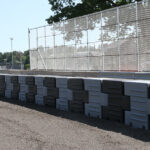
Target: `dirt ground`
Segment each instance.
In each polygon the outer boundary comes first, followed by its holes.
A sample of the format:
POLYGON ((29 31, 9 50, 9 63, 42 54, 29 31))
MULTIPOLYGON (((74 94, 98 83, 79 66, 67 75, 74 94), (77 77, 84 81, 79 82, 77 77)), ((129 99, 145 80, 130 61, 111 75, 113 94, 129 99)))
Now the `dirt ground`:
POLYGON ((0 101, 0 150, 135 150, 150 150, 150 132, 138 129, 133 129, 118 123, 107 121, 89 118, 83 115, 70 113, 65 112, 46 107, 37 106, 29 104, 25 104, 20 102, 10 101, 6 101, 2 100, 4 101, 0 101))

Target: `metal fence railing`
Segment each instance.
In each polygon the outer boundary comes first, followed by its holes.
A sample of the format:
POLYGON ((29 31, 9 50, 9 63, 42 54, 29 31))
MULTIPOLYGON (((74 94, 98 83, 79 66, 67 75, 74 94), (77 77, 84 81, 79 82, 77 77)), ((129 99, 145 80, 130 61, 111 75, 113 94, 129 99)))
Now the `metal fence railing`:
POLYGON ((29 29, 29 41, 30 57, 31 69, 49 69, 53 70, 74 71, 141 71, 150 71, 150 0, 145 1, 141 2, 123 6, 111 9, 88 15, 71 19, 64 21, 41 27, 29 29))

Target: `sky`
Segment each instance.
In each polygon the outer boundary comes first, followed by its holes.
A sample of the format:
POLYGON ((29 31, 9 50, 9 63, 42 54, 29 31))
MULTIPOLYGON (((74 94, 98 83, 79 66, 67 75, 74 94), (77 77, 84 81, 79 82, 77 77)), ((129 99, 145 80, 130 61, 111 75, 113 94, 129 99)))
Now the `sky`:
POLYGON ((44 20, 47 19, 52 14, 48 0, 1 0, 0 3, 0 52, 7 52, 11 50, 10 37, 13 37, 13 50, 22 51, 27 50, 28 48, 28 28, 38 27, 39 26, 45 25, 48 23, 44 20))

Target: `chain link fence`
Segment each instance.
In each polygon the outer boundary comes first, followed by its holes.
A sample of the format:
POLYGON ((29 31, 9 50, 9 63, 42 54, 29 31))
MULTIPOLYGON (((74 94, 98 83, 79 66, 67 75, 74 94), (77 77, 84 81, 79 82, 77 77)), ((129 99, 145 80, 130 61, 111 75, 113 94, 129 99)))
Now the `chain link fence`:
POLYGON ((29 29, 29 38, 30 60, 31 70, 36 69, 54 70, 63 71, 140 71, 150 71, 150 0, 123 6, 111 9, 88 15, 64 21, 41 27, 29 29))

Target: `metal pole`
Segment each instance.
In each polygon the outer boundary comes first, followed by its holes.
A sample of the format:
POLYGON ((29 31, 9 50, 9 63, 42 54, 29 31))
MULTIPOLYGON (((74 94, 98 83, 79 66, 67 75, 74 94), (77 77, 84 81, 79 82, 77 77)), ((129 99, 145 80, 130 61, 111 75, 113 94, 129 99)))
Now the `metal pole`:
POLYGON ((31 66, 31 58, 30 45, 30 29, 28 27, 28 44, 29 54, 29 58, 30 70, 32 69, 31 66))
POLYGON ((20 62, 21 60, 21 70, 23 70, 22 65, 22 55, 20 51, 21 58, 20 62))
POLYGON ((104 54, 103 41, 103 32, 102 21, 103 23, 102 16, 102 11, 101 13, 101 42, 102 56, 102 71, 104 71, 104 54))
POLYGON ((19 51, 20 57, 20 70, 24 69, 22 67, 22 51, 19 51))
POLYGON ((120 25, 119 18, 119 8, 117 8, 117 36, 118 40, 117 38, 118 45, 117 43, 118 47, 118 51, 119 57, 118 62, 119 60, 118 64, 119 62, 119 73, 120 71, 120 41, 119 36, 120 38, 119 28, 120 30, 119 25, 120 25))
MULTIPOLYGON (((44 35, 45 45, 45 49, 44 47, 46 53, 47 47, 47 40, 46 27, 44 27, 44 35)), ((47 58, 44 58, 46 59, 42 61, 45 61, 46 71, 47 69, 47 65, 46 61, 47 63, 47 58)), ((47 56, 46 55, 46 57, 47 57, 47 56)))
POLYGON ((11 46, 12 58, 12 67, 11 67, 13 70, 13 38, 10 38, 11 42, 11 46))
POLYGON ((139 50, 139 46, 138 41, 139 43, 138 34, 138 4, 136 1, 136 43, 137 53, 137 57, 138 65, 137 63, 138 73, 140 70, 140 59, 139 50))
POLYGON ((55 46, 56 48, 55 41, 55 24, 53 22, 53 41, 54 39, 53 43, 54 41, 53 52, 53 56, 54 62, 54 66, 53 70, 56 71, 56 64, 55 51, 55 46))
POLYGON ((36 29, 36 38, 37 50, 37 68, 39 71, 39 61, 38 56, 39 58, 38 49, 38 29, 36 29))
MULTIPOLYGON (((47 32, 45 31, 47 31, 46 27, 44 27, 44 31, 45 41, 45 53, 47 53, 47 32)), ((48 66, 47 63, 47 54, 46 56, 44 55, 45 56, 45 60, 43 61, 45 61, 46 69, 46 71, 48 66)))
MULTIPOLYGON (((47 68, 43 58, 39 50, 39 34, 38 36, 39 32, 38 34, 38 29, 36 30, 37 32, 37 51, 40 58, 39 60, 38 58, 38 62, 41 58, 41 60, 46 71, 47 69, 47 68)), ((38 64, 38 70, 42 68, 39 68, 39 65, 40 61, 38 64)))
POLYGON ((67 64, 66 66, 67 62, 66 63, 67 59, 65 53, 66 48, 65 39, 65 31, 66 31, 65 27, 65 23, 63 21, 63 35, 64 45, 63 49, 64 47, 63 51, 64 55, 63 54, 64 64, 64 68, 65 66, 64 70, 67 71, 67 66, 66 68, 67 64))
POLYGON ((88 32, 89 26, 89 20, 88 22, 89 16, 87 14, 86 18, 87 26, 87 42, 88 56, 88 69, 90 72, 90 59, 89 61, 90 55, 89 42, 88 38, 89 34, 88 32))
POLYGON ((77 60, 76 54, 77 48, 77 42, 76 35, 77 37, 76 28, 76 18, 74 18, 74 24, 75 38, 75 43, 74 56, 74 63, 75 71, 79 70, 78 69, 77 60))

